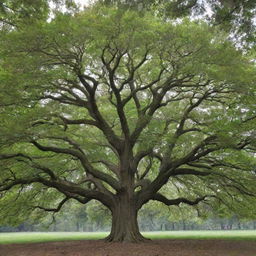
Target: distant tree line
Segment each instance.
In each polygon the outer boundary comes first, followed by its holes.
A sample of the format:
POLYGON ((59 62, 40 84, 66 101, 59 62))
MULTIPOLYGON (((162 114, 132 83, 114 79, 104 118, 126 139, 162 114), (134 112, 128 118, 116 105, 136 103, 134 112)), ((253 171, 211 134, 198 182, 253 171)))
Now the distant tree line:
MULTIPOLYGON (((256 220, 251 220, 235 215, 227 215, 222 211, 213 213, 211 216, 198 216, 197 211, 189 210, 185 206, 176 209, 172 209, 172 215, 168 208, 162 208, 154 204, 149 204, 139 212, 139 222, 140 230, 145 231, 160 231, 183 230, 247 230, 256 229, 256 220)), ((62 212, 55 216, 53 215, 42 216, 36 221, 32 219, 16 226, 2 225, 0 227, 0 232, 22 232, 45 231, 49 231, 53 232, 60 231, 69 232, 67 231, 76 232, 110 231, 111 225, 111 218, 110 213, 107 208, 101 205, 95 201, 85 206, 80 207, 75 204, 71 204, 65 208, 62 212), (70 211, 74 212, 71 216, 70 211)))

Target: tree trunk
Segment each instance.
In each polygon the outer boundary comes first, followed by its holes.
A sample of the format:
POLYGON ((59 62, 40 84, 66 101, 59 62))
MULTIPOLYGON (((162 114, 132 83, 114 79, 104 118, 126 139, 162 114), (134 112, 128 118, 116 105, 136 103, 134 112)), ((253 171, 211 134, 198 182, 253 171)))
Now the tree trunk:
POLYGON ((185 220, 182 220, 183 231, 184 230, 186 230, 187 229, 185 220))
POLYGON ((127 198, 127 196, 120 196, 122 197, 118 197, 116 202, 114 206, 111 210, 112 216, 112 223, 111 232, 109 236, 105 239, 106 241, 115 242, 140 242, 148 240, 149 239, 144 238, 139 231, 139 228, 137 219, 137 215, 138 211, 135 204, 134 200, 127 198))
POLYGON ((237 224, 238 230, 241 230, 241 223, 239 219, 237 224))

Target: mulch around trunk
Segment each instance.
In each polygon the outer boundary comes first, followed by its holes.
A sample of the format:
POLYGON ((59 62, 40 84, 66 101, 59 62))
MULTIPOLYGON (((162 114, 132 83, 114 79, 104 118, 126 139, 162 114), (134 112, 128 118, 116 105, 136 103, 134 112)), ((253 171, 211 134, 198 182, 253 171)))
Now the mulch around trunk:
POLYGON ((101 241, 90 240, 57 242, 27 244, 22 244, 0 245, 0 256, 256 256, 256 241, 212 240, 156 240, 143 243, 109 243, 101 241))

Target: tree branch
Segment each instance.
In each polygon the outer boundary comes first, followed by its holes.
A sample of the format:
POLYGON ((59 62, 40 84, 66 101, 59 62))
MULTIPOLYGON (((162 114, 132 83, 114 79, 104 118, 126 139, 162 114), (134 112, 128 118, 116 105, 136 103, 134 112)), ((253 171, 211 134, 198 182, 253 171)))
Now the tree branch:
POLYGON ((35 141, 32 140, 31 143, 35 145, 39 150, 44 151, 50 151, 52 152, 66 154, 74 156, 79 159, 81 163, 85 170, 96 178, 98 178, 103 181, 104 181, 110 185, 110 186, 116 190, 118 190, 120 189, 120 185, 118 181, 109 175, 105 173, 99 171, 94 168, 93 167, 82 152, 75 150, 65 148, 61 148, 49 146, 44 146, 35 141))
POLYGON ((182 203, 184 203, 192 206, 195 205, 199 204, 200 202, 204 201, 208 198, 212 197, 216 197, 213 195, 207 195, 200 197, 197 198, 193 200, 186 199, 186 198, 168 199, 166 197, 159 193, 156 193, 151 199, 151 200, 155 200, 164 203, 164 204, 169 206, 172 205, 178 205, 182 203))
POLYGON ((36 208, 49 212, 55 212, 55 213, 60 211, 64 204, 70 199, 69 197, 65 197, 58 205, 56 208, 45 208, 41 206, 37 206, 33 207, 36 208))
POLYGON ((73 125, 78 124, 91 125, 97 127, 99 127, 99 125, 97 121, 88 119, 79 119, 73 120, 66 118, 62 116, 58 116, 64 123, 65 125, 72 124, 70 125, 75 124, 73 125))
POLYGON ((207 171, 208 172, 200 171, 190 168, 176 168, 178 169, 174 169, 171 173, 171 176, 184 175, 190 175, 203 176, 207 176, 215 173, 211 172, 207 171))

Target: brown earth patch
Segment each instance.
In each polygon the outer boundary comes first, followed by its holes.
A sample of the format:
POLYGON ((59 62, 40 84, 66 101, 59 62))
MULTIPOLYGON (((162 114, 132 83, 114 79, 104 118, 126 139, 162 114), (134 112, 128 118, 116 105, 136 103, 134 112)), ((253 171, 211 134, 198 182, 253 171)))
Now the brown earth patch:
POLYGON ((167 240, 156 240, 144 243, 108 243, 101 241, 90 240, 78 241, 52 242, 46 243, 22 244, 0 245, 0 256, 256 256, 256 241, 242 241, 220 240, 167 240))

